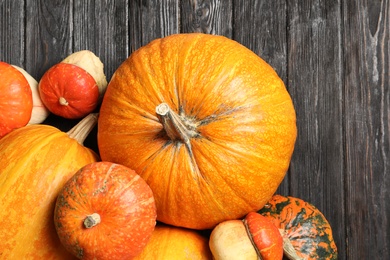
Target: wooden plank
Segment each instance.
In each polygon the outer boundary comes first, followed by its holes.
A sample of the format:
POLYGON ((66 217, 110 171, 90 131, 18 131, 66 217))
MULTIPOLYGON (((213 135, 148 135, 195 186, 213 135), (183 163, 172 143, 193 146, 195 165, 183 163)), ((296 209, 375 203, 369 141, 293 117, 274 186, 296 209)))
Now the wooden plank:
POLYGON ((288 2, 288 65, 287 69, 288 87, 293 99, 297 114, 298 136, 290 170, 290 194, 303 199, 313 204, 323 213, 332 226, 334 238, 339 249, 339 259, 345 259, 345 238, 344 203, 344 182, 343 113, 343 85, 341 35, 341 4, 339 0, 329 1, 296 0, 288 2))
POLYGON ((130 52, 135 50, 155 39, 179 32, 179 2, 174 0, 159 1, 157 0, 151 0, 147 1, 129 1, 129 26, 130 52))
POLYGON ((198 32, 210 34, 222 35, 232 39, 233 34, 232 25, 232 1, 213 0, 203 1, 191 0, 189 1, 181 1, 181 32, 187 33, 190 32, 198 32))
POLYGON ((85 49, 92 51, 100 58, 105 66, 104 68, 106 75, 108 81, 116 69, 129 55, 128 22, 129 15, 128 0, 120 0, 98 1, 90 0, 86 1, 80 0, 74 0, 73 31, 73 52, 85 49))
POLYGON ((24 67, 24 53, 25 43, 24 41, 25 35, 24 18, 25 20, 24 9, 24 1, 4 0, 0 2, 0 60, 17 66, 24 67))
POLYGON ((390 47, 389 43, 390 33, 390 1, 372 1, 368 2, 359 0, 357 1, 344 1, 343 7, 344 25, 344 37, 343 41, 345 56, 345 138, 346 152, 345 156, 346 168, 346 220, 348 245, 347 252, 349 259, 387 259, 390 254, 390 201, 390 136, 390 95, 389 91, 390 79, 390 47))
POLYGON ((72 26, 72 8, 71 1, 63 0, 54 1, 36 0, 26 0, 26 33, 26 47, 25 51, 26 55, 26 70, 34 77, 39 80, 46 70, 64 58, 67 54, 71 52, 72 26))

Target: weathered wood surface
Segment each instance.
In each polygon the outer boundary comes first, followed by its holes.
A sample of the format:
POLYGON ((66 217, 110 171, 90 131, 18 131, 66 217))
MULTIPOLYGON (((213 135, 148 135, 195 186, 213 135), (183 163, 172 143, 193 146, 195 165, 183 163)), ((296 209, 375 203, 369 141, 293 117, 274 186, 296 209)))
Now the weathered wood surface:
MULTIPOLYGON (((200 1, 148 0, 105 0, 101 1, 63 0, 0 0, 0 60, 23 67, 38 80, 47 69, 74 51, 89 49, 102 59, 108 79, 123 60, 133 51, 155 38, 181 32, 200 32, 223 35, 238 41, 252 50, 272 65, 284 81, 293 99, 296 108, 299 133, 290 169, 279 190, 282 194, 295 196, 311 202, 320 209, 331 223, 339 252, 339 259, 388 259, 390 252, 390 104, 389 96, 390 74, 390 4, 388 0, 377 1, 347 0, 223 0, 200 1)), ((47 122, 52 123, 65 130, 75 123, 51 116, 47 122)), ((86 144, 92 148, 97 149, 93 131, 86 144)))

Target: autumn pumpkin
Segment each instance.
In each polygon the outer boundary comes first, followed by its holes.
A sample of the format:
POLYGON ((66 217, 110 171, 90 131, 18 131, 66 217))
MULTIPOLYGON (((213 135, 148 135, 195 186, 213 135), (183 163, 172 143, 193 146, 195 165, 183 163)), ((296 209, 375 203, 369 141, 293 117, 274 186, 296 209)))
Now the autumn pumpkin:
POLYGON ((21 72, 8 63, 0 61, 0 79, 1 77, 0 86, 0 138, 15 129, 24 126, 29 122, 31 115, 33 106, 32 93, 28 81, 21 72))
POLYGON ((229 220, 219 223, 212 231, 210 235, 209 245, 212 253, 215 260, 234 260, 239 259, 252 260, 256 260, 260 259, 265 260, 281 260, 283 256, 283 239, 278 228, 274 225, 272 221, 256 212, 249 212, 243 220, 229 220))
POLYGON ((0 140, 0 163, 1 167, 0 178, 0 259, 73 259, 71 254, 67 252, 61 244, 54 227, 53 215, 56 198, 61 188, 74 173, 83 166, 99 159, 95 152, 81 145, 89 132, 96 123, 97 119, 94 113, 82 120, 67 133, 61 131, 53 126, 38 124, 25 126, 14 130, 0 140))
POLYGON ((106 88, 107 83, 103 68, 103 63, 95 54, 88 50, 83 50, 71 54, 62 61, 49 68, 44 74, 39 82, 38 88, 40 97, 43 103, 53 114, 69 119, 76 119, 81 118, 94 111, 100 102, 106 88))
POLYGON ((150 240, 143 250, 134 260, 146 260, 150 259, 157 260, 177 259, 184 260, 211 260, 212 256, 208 244, 208 238, 194 230, 192 230, 158 223, 153 232, 150 240))
POLYGON ((296 121, 293 103, 283 83, 271 66, 254 53, 239 43, 222 36, 193 33, 189 34, 177 34, 154 40, 136 51, 118 67, 110 81, 103 99, 98 124, 98 147, 102 159, 124 165, 135 170, 149 185, 153 191, 156 201, 159 221, 172 225, 196 229, 208 229, 227 219, 241 218, 249 212, 258 210, 264 206, 274 193, 283 179, 288 168, 296 137, 296 121))
MULTIPOLYGON (((337 259, 337 248, 333 238, 331 226, 322 213, 312 204, 301 199, 289 196, 274 195, 270 200, 259 212, 259 213, 273 221, 276 226, 284 231, 286 237, 289 239, 297 254, 302 259, 326 259, 333 260, 337 259)), ((289 257, 289 259, 298 259, 294 257, 289 257)))
POLYGON ((58 196, 54 213, 54 219, 56 230, 61 242, 67 250, 80 259, 97 259, 101 260, 108 259, 131 259, 140 253, 149 240, 156 224, 156 208, 152 192, 144 180, 132 170, 124 166, 108 162, 95 162, 82 167, 64 186, 58 196))

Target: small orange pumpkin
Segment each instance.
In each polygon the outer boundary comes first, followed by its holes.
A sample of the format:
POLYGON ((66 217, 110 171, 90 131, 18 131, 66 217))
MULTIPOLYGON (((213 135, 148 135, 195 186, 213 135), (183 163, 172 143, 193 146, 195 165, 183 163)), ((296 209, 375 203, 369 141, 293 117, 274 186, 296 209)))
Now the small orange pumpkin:
POLYGON ((61 242, 67 250, 80 259, 130 259, 139 254, 146 245, 150 238, 156 224, 156 208, 152 192, 144 180, 132 170, 124 166, 108 162, 95 162, 82 168, 65 184, 58 196, 54 213, 54 218, 56 230, 61 242))
POLYGON ((44 105, 54 114, 65 118, 72 119, 82 118, 93 111, 96 108, 99 97, 98 87, 93 77, 85 70, 75 65, 61 62, 53 66, 48 70, 44 74, 39 82, 39 94, 44 105))
POLYGON ((263 260, 273 260, 282 259, 283 255, 283 239, 277 227, 267 218, 256 212, 249 212, 243 221, 245 226, 254 245, 263 260))
POLYGON ((52 66, 49 70, 45 72, 40 81, 38 87, 40 97, 44 105, 53 113, 64 118, 73 119, 81 118, 92 112, 99 104, 107 86, 107 81, 104 72, 104 65, 99 58, 92 52, 88 50, 81 50, 68 56, 61 62, 52 66))
POLYGON ((265 205, 274 193, 283 179, 288 168, 296 137, 296 118, 292 101, 282 81, 271 67, 257 55, 239 43, 222 36, 195 33, 191 34, 178 34, 155 40, 134 52, 115 72, 107 88, 100 111, 98 134, 98 147, 103 160, 115 162, 136 170, 152 189, 157 203, 158 220, 171 225, 197 229, 211 228, 224 220, 241 218, 249 212, 258 210, 265 205))
POLYGON ((209 245, 212 253, 215 260, 242 259, 282 260, 283 256, 283 239, 277 227, 273 223, 272 221, 256 212, 249 212, 243 220, 228 220, 218 224, 212 231, 210 235, 209 245))
POLYGON ((15 129, 27 125, 31 117, 33 106, 32 92, 29 83, 22 73, 8 63, 0 61, 0 133, 0 138, 15 129))
POLYGON ((53 220, 53 213, 56 199, 60 190, 69 178, 79 169, 85 165, 99 160, 98 156, 91 150, 83 146, 82 143, 95 125, 97 120, 96 114, 91 114, 66 133, 52 126, 38 124, 25 126, 14 130, 0 140, 0 259, 50 259, 57 260, 62 259, 67 260, 72 259, 72 255, 66 251, 60 242, 56 233, 53 220))
POLYGON ((134 260, 149 260, 147 259, 160 260, 176 259, 185 260, 207 260, 212 259, 211 251, 208 245, 208 238, 194 230, 182 228, 166 225, 159 223, 153 232, 150 240, 143 250, 134 260))

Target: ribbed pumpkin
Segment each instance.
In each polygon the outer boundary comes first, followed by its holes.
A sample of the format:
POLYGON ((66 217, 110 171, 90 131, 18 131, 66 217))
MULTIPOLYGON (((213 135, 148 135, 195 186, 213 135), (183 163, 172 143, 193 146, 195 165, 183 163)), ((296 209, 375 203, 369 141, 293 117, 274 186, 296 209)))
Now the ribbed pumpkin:
POLYGON ((211 252, 208 245, 208 238, 194 230, 182 228, 166 225, 159 223, 153 232, 149 242, 141 253, 132 260, 150 260, 148 259, 159 260, 177 259, 184 260, 211 260, 212 258, 211 252))
POLYGON ((136 170, 146 181, 153 191, 157 204, 158 220, 171 225, 197 229, 211 228, 227 219, 241 218, 251 211, 259 210, 271 197, 283 179, 288 168, 296 137, 296 122, 295 111, 290 97, 283 83, 271 66, 254 53, 239 43, 222 36, 194 33, 190 34, 177 34, 155 40, 131 54, 118 68, 111 79, 102 103, 98 125, 98 147, 103 160, 115 162, 136 170))
POLYGON ((63 132, 56 128, 48 125, 29 125, 15 130, 8 134, 0 140, 0 255, 0 259, 73 259, 71 255, 63 248, 57 235, 54 226, 53 215, 56 198, 60 190, 65 183, 78 169, 87 164, 98 160, 98 156, 91 150, 81 144, 92 127, 97 120, 96 115, 92 114, 84 119, 67 133, 63 132))
POLYGON ((312 260, 317 259, 336 260, 338 255, 336 245, 333 238, 331 226, 322 213, 313 205, 301 199, 289 196, 274 195, 268 203, 258 212, 269 219, 280 229, 285 230, 285 235, 290 241, 295 250, 297 256, 289 256, 289 259, 302 259, 312 260))
POLYGON ((130 259, 139 254, 149 241, 156 224, 156 207, 152 192, 150 188, 143 179, 132 170, 124 166, 108 162, 95 162, 82 167, 64 186, 58 196, 54 213, 54 221, 56 230, 61 242, 67 250, 80 259, 89 260, 130 259))
POLYGON ((214 260, 234 260, 238 259, 253 260, 282 260, 283 256, 283 239, 278 228, 274 225, 272 221, 256 212, 251 212, 247 214, 243 220, 229 220, 219 223, 211 232, 209 240, 209 244, 214 260))

